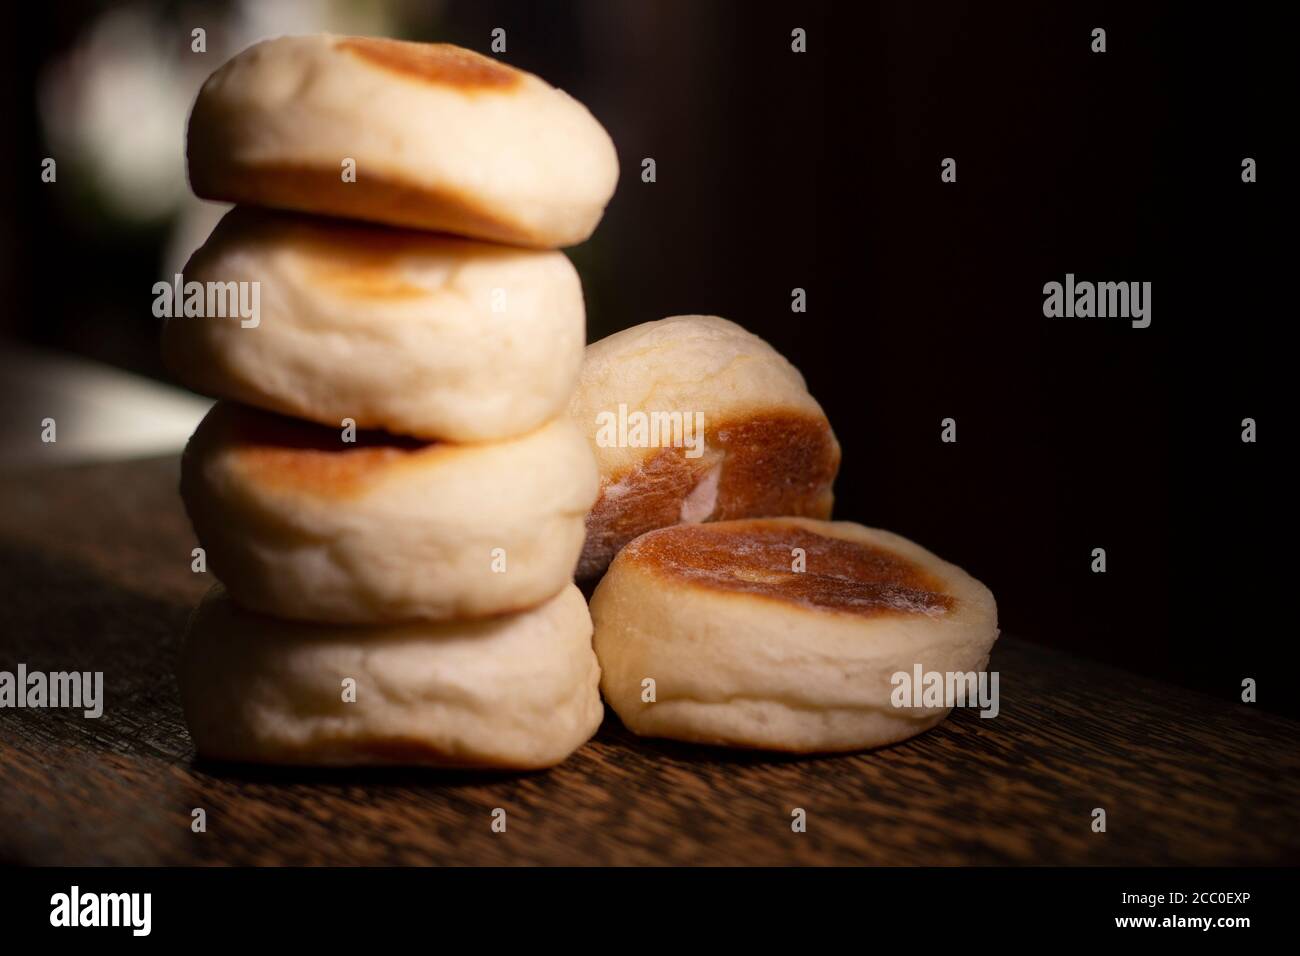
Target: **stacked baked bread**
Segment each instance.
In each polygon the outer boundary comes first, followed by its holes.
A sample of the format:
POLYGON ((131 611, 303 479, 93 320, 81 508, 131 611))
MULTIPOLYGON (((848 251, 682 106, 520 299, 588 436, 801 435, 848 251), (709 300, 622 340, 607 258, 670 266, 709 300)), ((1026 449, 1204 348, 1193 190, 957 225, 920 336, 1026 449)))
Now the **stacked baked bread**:
POLYGON ((198 195, 237 203, 184 271, 204 300, 255 306, 169 320, 163 342, 167 364, 184 383, 221 399, 193 436, 183 461, 182 495, 218 584, 192 617, 180 668, 183 707, 199 753, 220 759, 315 764, 391 763, 530 768, 556 764, 591 736, 602 718, 601 694, 633 732, 712 744, 805 752, 861 749, 903 739, 938 723, 953 705, 941 697, 899 699, 897 675, 960 675, 983 669, 998 632, 994 597, 968 574, 898 535, 829 519, 841 447, 799 371, 765 341, 717 316, 678 316, 629 328, 583 349, 585 319, 580 280, 559 248, 585 239, 597 225, 618 177, 610 137, 581 105, 534 77, 457 47, 320 36, 269 41, 245 51, 208 79, 189 125, 190 179, 198 195), (596 582, 590 610, 571 579, 596 582))
POLYGON ((590 236, 618 180, 617 158, 608 134, 581 104, 535 77, 457 47, 314 35, 261 42, 225 64, 203 86, 190 118, 188 154, 191 183, 198 196, 237 203, 185 268, 186 287, 242 292, 257 314, 222 310, 170 319, 163 332, 164 360, 181 382, 220 399, 189 442, 182 465, 182 495, 209 565, 220 582, 193 615, 179 670, 184 711, 199 753, 217 759, 322 764, 390 763, 531 768, 556 764, 591 736, 602 716, 589 612, 572 579, 600 479, 588 442, 566 412, 582 364, 585 318, 580 280, 560 248, 590 236))

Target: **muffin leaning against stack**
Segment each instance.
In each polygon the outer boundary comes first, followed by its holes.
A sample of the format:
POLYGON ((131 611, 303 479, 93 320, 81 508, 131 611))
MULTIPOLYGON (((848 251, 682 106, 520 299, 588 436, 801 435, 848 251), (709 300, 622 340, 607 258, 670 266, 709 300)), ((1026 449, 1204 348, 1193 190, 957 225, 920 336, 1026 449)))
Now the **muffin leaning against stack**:
POLYGON ((258 283, 261 312, 254 324, 223 317, 171 319, 163 331, 164 360, 181 382, 221 399, 195 433, 183 458, 181 495, 219 581, 193 616, 178 672, 186 718, 200 755, 218 759, 310 764, 388 763, 531 768, 557 764, 592 735, 602 716, 589 613, 571 579, 599 479, 588 444, 564 413, 582 358, 585 318, 579 278, 559 248, 590 236, 617 181, 617 160, 609 137, 583 106, 535 77, 456 47, 317 35, 265 41, 239 54, 206 81, 190 118, 188 158, 192 185, 200 196, 239 203, 185 267, 186 283, 258 283))

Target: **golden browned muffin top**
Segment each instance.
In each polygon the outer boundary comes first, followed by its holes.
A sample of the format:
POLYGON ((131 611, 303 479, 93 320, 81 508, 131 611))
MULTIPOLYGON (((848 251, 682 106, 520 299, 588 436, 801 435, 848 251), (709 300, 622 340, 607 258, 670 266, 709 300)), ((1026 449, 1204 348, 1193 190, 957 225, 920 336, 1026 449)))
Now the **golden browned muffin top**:
POLYGON ((951 611, 957 603, 933 574, 906 556, 878 545, 817 533, 801 525, 775 518, 672 526, 642 535, 620 552, 619 559, 651 568, 656 574, 711 589, 748 594, 818 609, 863 615, 908 614, 934 615, 951 611), (804 571, 793 570, 795 549, 803 549, 804 571))
POLYGON ((399 41, 385 38, 351 37, 339 41, 337 47, 393 72, 432 84, 452 87, 463 91, 488 89, 505 90, 519 84, 524 74, 499 62, 465 49, 448 44, 429 44, 399 41))

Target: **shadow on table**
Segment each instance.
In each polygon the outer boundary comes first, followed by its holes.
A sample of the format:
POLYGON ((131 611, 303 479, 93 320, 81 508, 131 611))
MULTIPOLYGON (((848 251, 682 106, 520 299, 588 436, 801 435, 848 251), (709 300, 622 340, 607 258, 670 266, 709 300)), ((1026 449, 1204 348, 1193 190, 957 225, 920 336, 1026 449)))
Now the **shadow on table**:
POLYGON ((189 762, 193 773, 232 783, 292 786, 326 786, 344 788, 376 786, 394 788, 422 788, 433 787, 450 789, 516 782, 545 775, 547 770, 522 771, 485 768, 468 768, 464 769, 427 767, 345 766, 331 767, 275 765, 213 760, 196 756, 189 762))

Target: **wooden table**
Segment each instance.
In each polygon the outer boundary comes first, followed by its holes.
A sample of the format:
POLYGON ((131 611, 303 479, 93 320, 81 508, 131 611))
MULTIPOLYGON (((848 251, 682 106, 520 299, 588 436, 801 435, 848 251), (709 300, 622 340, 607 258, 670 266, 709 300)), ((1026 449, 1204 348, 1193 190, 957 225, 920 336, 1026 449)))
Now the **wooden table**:
POLYGON ((964 864, 968 863, 1177 864, 1296 863, 1300 856, 1300 725, 1283 718, 1125 674, 1006 636, 998 643, 991 666, 1001 672, 1001 714, 989 720, 965 710, 914 741, 860 755, 799 759, 716 751, 633 737, 610 715, 596 738, 556 770, 521 775, 419 771, 311 771, 196 764, 180 711, 171 671, 189 610, 211 582, 189 568, 194 541, 176 494, 178 460, 169 458, 0 476, 1 670, 103 670, 107 707, 98 721, 57 710, 0 710, 0 862, 67 864, 964 864), (1094 807, 1107 809, 1107 832, 1091 832, 1094 807), (493 834, 491 812, 505 807, 509 829, 493 834), (191 832, 191 810, 207 812, 207 833, 191 832), (791 832, 791 810, 807 812, 807 833, 791 832))

